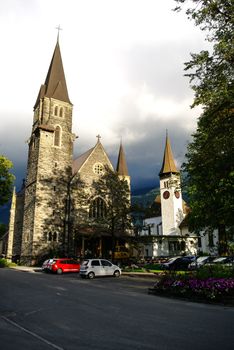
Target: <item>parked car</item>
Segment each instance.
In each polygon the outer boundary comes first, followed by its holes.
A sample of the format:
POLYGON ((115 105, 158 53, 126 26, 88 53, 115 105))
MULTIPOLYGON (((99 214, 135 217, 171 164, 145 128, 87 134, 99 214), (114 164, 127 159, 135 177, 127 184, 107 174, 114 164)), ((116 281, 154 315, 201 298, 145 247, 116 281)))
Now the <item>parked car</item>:
POLYGON ((205 265, 206 264, 211 263, 214 259, 214 257, 208 256, 201 256, 199 257, 190 264, 189 267, 190 269, 194 269, 199 268, 205 265))
POLYGON ((176 257, 170 258, 167 262, 160 264, 161 269, 166 270, 187 270, 189 265, 190 265, 191 261, 192 260, 188 257, 184 256, 185 257, 178 256, 176 257))
POLYGON ((221 264, 227 266, 232 266, 233 263, 234 265, 234 257, 228 256, 224 257, 218 257, 213 260, 211 264, 214 265, 221 264))
POLYGON ((121 270, 117 265, 111 264, 113 263, 108 260, 104 259, 85 259, 82 264, 80 270, 80 276, 83 278, 89 277, 88 278, 92 279, 97 276, 110 276, 119 277, 121 274, 121 270))
POLYGON ((47 263, 48 268, 48 271, 60 274, 68 272, 79 272, 80 270, 80 262, 70 258, 56 258, 52 259, 49 260, 53 260, 47 263))
POLYGON ((53 261, 53 259, 48 259, 44 261, 42 265, 42 271, 47 272, 51 271, 50 270, 50 266, 53 261))

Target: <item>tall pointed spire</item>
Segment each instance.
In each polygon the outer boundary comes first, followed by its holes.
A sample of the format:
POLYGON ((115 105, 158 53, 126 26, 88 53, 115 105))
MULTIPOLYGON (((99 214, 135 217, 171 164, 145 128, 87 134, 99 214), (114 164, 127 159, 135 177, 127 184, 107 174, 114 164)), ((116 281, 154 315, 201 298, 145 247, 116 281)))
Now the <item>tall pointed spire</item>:
POLYGON ((37 100, 34 107, 35 109, 39 102, 40 98, 46 97, 50 98, 54 98, 61 101, 70 103, 71 104, 68 93, 65 76, 63 66, 59 43, 58 39, 57 41, 51 62, 49 68, 46 78, 45 83, 41 87, 37 100))
POLYGON ((122 144, 122 142, 121 141, 120 146, 118 158, 116 170, 118 174, 118 175, 125 176, 129 176, 128 171, 126 159, 122 144))
POLYGON ((164 153, 163 163, 160 171, 159 176, 162 176, 163 174, 174 173, 179 173, 175 164, 173 155, 169 139, 168 134, 167 132, 166 135, 166 141, 164 153))

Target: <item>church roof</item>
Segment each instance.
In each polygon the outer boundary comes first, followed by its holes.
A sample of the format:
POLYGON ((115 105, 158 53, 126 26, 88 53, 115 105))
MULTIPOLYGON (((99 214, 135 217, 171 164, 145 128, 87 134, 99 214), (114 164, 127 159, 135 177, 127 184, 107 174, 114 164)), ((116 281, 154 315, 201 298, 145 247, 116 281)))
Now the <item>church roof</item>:
POLYGON ((73 174, 77 173, 81 167, 88 158, 94 149, 94 147, 90 149, 83 154, 79 156, 79 157, 74 160, 73 159, 72 172, 73 174))
POLYGON ((98 138, 98 140, 95 146, 84 153, 74 160, 73 161, 72 171, 73 175, 80 171, 81 168, 84 164, 95 151, 99 152, 100 150, 102 154, 103 154, 107 161, 112 170, 113 168, 113 167, 99 139, 101 137, 97 136, 98 138))
POLYGON ((119 176, 120 175, 129 176, 128 171, 126 159, 122 144, 121 142, 120 146, 118 158, 116 170, 119 176))
POLYGON ((46 97, 53 98, 66 102, 71 103, 69 98, 68 93, 65 76, 63 66, 59 43, 58 41, 57 41, 51 62, 49 68, 46 78, 45 82, 41 87, 34 107, 35 109, 39 102, 40 98, 46 97))
POLYGON ((168 135, 166 137, 166 142, 165 146, 163 162, 159 175, 160 176, 164 174, 173 173, 179 173, 175 164, 173 155, 168 135))

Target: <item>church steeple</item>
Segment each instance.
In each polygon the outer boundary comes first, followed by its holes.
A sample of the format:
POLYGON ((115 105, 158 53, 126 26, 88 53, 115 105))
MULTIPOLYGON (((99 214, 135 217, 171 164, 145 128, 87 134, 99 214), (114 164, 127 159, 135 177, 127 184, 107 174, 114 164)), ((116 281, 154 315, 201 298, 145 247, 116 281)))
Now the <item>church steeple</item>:
POLYGON ((164 155, 162 166, 160 171, 159 174, 160 177, 166 174, 175 173, 173 174, 178 174, 179 172, 175 164, 173 155, 169 139, 168 134, 166 136, 166 142, 165 146, 164 155))
POLYGON ((45 81, 45 82, 41 87, 35 104, 34 109, 36 108, 41 98, 45 97, 52 98, 65 102, 69 103, 71 104, 68 93, 65 76, 63 66, 59 43, 58 39, 55 48, 49 68, 45 81))
POLYGON ((122 144, 122 142, 121 142, 119 150, 119 152, 117 164, 116 171, 119 174, 117 175, 125 176, 129 176, 128 171, 126 159, 122 144))

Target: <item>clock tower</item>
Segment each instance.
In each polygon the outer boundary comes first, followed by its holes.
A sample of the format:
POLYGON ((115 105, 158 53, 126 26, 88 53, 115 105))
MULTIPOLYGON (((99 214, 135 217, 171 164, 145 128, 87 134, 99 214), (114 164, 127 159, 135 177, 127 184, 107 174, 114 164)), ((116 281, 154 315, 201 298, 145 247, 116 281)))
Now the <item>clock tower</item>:
POLYGON ((162 217, 162 229, 163 235, 180 235, 179 225, 184 217, 183 211, 181 189, 180 176, 180 172, 178 171, 174 161, 173 153, 172 152, 168 135, 167 134, 166 139, 163 162, 162 167, 159 174, 160 180, 161 211, 162 217))

